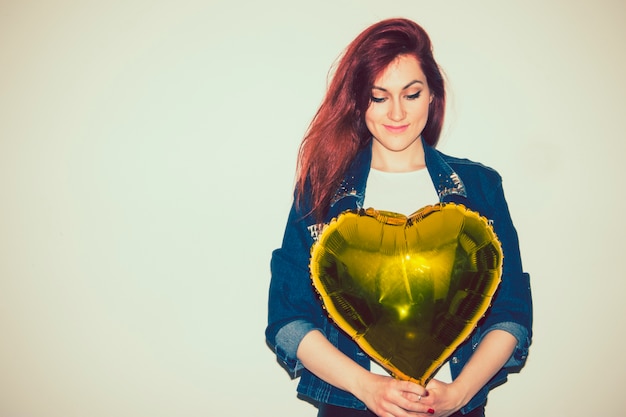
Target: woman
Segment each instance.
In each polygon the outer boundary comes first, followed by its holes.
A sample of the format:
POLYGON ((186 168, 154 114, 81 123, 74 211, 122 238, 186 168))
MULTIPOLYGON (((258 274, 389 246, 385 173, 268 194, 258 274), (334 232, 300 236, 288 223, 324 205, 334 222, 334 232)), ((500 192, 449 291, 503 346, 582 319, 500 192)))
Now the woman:
POLYGON ((445 95, 443 78, 433 55, 428 34, 414 22, 404 19, 391 19, 374 24, 359 35, 348 47, 339 62, 323 103, 315 116, 301 145, 294 203, 289 216, 282 246, 272 254, 267 341, 293 377, 301 375, 298 393, 319 406, 319 416, 379 416, 383 417, 483 415, 489 389, 504 382, 509 370, 523 366, 530 343, 532 316, 529 276, 522 271, 517 234, 510 218, 499 175, 493 170, 477 163, 444 155, 435 149, 444 121, 445 95), (312 288, 308 267, 311 246, 323 226, 345 210, 367 207, 408 214, 437 201, 462 204, 490 219, 502 245, 504 257, 502 281, 488 312, 470 338, 457 349, 449 360, 450 381, 433 380, 425 387, 370 371, 370 361, 353 341, 330 322, 312 288))

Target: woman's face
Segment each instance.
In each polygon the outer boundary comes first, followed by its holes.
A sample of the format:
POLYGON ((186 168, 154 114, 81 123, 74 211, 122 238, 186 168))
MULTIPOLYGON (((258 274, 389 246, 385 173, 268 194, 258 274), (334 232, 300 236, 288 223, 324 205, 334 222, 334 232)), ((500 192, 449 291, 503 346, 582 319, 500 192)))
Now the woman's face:
POLYGON ((411 55, 401 55, 394 60, 376 79, 372 88, 370 104, 365 114, 365 123, 373 137, 373 167, 374 160, 383 161, 378 168, 383 170, 398 171, 411 170, 423 164, 423 151, 420 137, 428 119, 429 105, 432 99, 426 78, 417 59, 411 55), (384 166, 396 163, 401 166, 384 166))

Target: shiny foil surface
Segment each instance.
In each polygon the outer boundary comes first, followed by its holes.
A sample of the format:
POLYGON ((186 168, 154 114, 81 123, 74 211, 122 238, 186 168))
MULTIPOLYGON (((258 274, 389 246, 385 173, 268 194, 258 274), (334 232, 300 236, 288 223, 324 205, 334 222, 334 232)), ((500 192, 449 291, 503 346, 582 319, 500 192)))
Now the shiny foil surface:
POLYGON ((444 203, 425 207, 408 217, 400 214, 369 209, 342 213, 327 226, 312 249, 310 268, 313 283, 331 319, 357 342, 363 350, 398 379, 409 380, 425 385, 434 373, 469 335, 486 312, 500 281, 502 264, 502 252, 500 243, 487 219, 461 205, 444 203))

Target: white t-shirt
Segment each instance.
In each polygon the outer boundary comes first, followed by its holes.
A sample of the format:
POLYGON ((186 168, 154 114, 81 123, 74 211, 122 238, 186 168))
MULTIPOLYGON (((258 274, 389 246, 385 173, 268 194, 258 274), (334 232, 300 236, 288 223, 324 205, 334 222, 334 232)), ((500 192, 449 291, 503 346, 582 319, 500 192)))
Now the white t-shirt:
MULTIPOLYGON (((365 194, 364 208, 373 208, 377 210, 395 212, 409 216, 425 206, 437 204, 439 200, 428 171, 426 168, 409 172, 385 172, 370 168, 365 194)), ((439 370, 436 375, 437 379, 447 383, 452 381, 448 363, 446 362, 439 370)), ((388 375, 388 372, 377 363, 372 360, 370 370, 376 374, 388 375)))

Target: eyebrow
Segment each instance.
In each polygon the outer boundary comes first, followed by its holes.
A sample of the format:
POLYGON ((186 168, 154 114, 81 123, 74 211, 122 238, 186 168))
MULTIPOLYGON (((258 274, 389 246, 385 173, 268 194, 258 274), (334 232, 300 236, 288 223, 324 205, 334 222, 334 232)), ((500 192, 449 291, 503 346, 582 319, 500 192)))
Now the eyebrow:
MULTIPOLYGON (((418 83, 424 85, 426 84, 422 81, 418 80, 414 80, 412 81, 402 88, 402 90, 404 90, 408 88, 414 84, 418 83)), ((371 87, 373 88, 372 89, 382 90, 381 91, 387 92, 388 90, 382 87, 376 86, 375 85, 371 87)))

